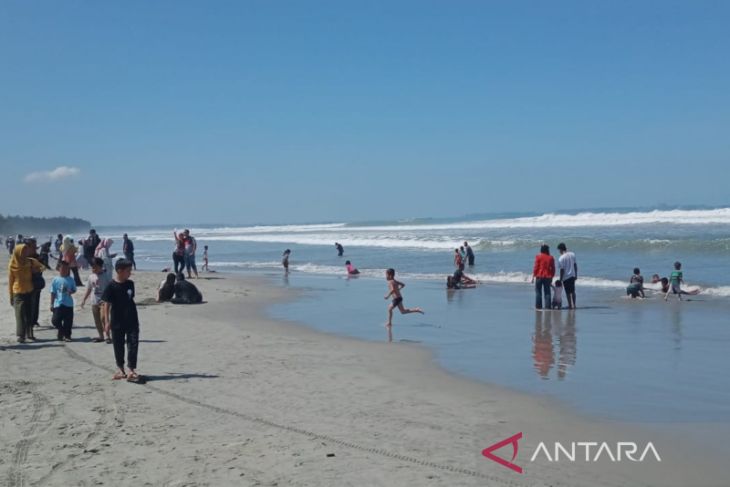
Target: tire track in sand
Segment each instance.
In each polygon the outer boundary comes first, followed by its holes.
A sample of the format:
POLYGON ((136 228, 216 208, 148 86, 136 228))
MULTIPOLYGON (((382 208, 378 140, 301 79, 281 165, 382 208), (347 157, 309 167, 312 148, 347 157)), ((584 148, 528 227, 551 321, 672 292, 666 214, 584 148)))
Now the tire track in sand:
POLYGON ((46 396, 36 390, 36 386, 30 382, 22 381, 18 381, 14 383, 17 384, 19 389, 25 388, 30 390, 31 396, 32 413, 28 423, 30 426, 27 430, 23 432, 23 438, 17 442, 10 469, 8 481, 10 487, 25 487, 28 483, 25 473, 25 466, 30 448, 38 439, 38 437, 48 429, 55 419, 56 415, 56 411, 46 396))
MULTIPOLYGON (((194 406, 206 409, 221 414, 236 417, 254 423, 307 437, 314 440, 325 441, 347 448, 420 466, 434 469, 492 481, 497 485, 506 485, 512 487, 524 487, 525 484, 461 467, 439 463, 393 452, 382 448, 369 447, 323 434, 318 433, 294 426, 278 423, 267 419, 195 400, 154 386, 148 383, 141 386, 166 396, 194 406)), ((113 373, 114 369, 100 365, 74 351, 66 345, 64 349, 70 357, 107 372, 113 373)))

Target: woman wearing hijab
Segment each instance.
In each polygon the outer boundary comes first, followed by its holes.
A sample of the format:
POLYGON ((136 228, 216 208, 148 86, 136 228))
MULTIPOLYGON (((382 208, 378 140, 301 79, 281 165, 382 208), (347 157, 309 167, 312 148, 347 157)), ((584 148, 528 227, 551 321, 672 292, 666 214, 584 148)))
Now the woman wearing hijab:
POLYGON ((113 243, 113 239, 103 239, 96 248, 95 253, 95 257, 101 258, 104 262, 104 269, 106 273, 110 280, 113 279, 113 269, 112 260, 117 254, 110 254, 110 248, 113 243))
POLYGON ((84 285, 80 278, 78 268, 78 264, 76 259, 77 247, 74 245, 72 236, 66 235, 61 246, 62 260, 68 263, 73 274, 75 283, 78 288, 84 285))
POLYGON ((41 272, 43 267, 38 261, 29 257, 31 249, 23 243, 15 246, 8 267, 8 287, 11 304, 14 308, 16 320, 16 334, 18 338, 18 343, 23 343, 27 341, 35 341, 32 318, 32 296, 34 289, 32 276, 33 272, 41 272))

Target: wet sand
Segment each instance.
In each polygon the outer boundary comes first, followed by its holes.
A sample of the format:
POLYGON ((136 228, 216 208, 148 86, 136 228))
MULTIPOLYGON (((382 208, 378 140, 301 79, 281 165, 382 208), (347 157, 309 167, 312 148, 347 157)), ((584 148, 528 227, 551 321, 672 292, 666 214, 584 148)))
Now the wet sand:
MULTIPOLYGON (((0 318, 0 475, 8 485, 415 485, 608 485, 726 485, 727 467, 709 453, 681 445, 676 436, 621 423, 596 420, 575 415, 546 398, 522 394, 449 374, 434 364, 432 353, 419 345, 400 343, 374 343, 335 336, 267 318, 264 308, 297 294, 271 285, 264 279, 212 274, 197 282, 207 303, 191 306, 151 303, 162 273, 138 272, 132 276, 136 283, 141 325, 139 372, 149 377, 145 386, 110 380, 115 366, 110 345, 89 342, 94 333, 90 310, 76 308, 74 343, 58 343, 43 304, 37 344, 14 344, 14 316, 6 300, 0 318), (662 463, 600 463, 528 461, 540 441, 653 441, 662 458, 662 463), (526 470, 522 476, 481 456, 481 450, 518 432, 524 432, 516 462, 526 470)), ((6 259, 0 262, 0 285, 7 287, 6 259)), ((510 458, 509 447, 496 453, 510 458)))

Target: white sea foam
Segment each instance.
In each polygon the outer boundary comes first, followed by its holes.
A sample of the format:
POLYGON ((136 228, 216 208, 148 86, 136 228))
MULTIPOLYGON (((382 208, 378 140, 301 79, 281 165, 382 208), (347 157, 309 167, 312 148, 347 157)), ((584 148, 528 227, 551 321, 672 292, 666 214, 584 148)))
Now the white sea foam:
MULTIPOLYGON (((346 246, 443 250, 452 248, 463 240, 469 240, 473 246, 504 247, 524 245, 524 240, 511 238, 493 239, 486 238, 486 234, 492 230, 559 228, 592 228, 658 224, 687 225, 730 225, 730 207, 711 210, 657 210, 644 212, 612 213, 587 212, 575 214, 545 214, 540 216, 476 221, 467 221, 439 224, 404 224, 369 226, 349 226, 343 223, 320 224, 205 228, 192 228, 191 232, 200 240, 299 244, 304 245, 332 245, 336 240, 346 246)), ((132 238, 142 241, 170 241, 173 233, 168 230, 130 232, 132 238)), ((642 239, 641 244, 659 247, 669 245, 673 242, 665 239, 642 239)))
MULTIPOLYGON (((529 284, 531 280, 531 274, 522 272, 502 272, 491 273, 476 273, 468 275, 482 283, 529 284)), ((308 263, 290 263, 290 271, 321 275, 345 276, 344 266, 338 266, 324 265, 307 262, 308 263)), ((212 262, 211 266, 220 268, 221 267, 258 270, 270 269, 275 270, 281 269, 281 262, 277 261, 260 262, 256 261, 243 261, 241 262, 212 262)), ((626 281, 617 280, 587 276, 581 276, 579 280, 580 286, 606 289, 625 290, 628 284, 626 281)), ((700 289, 701 294, 718 297, 730 297, 730 286, 704 287, 693 285, 688 285, 683 288, 688 291, 700 289)), ((444 281, 447 273, 420 273, 400 272, 399 276, 405 279, 428 281, 444 281)), ((359 268, 362 277, 383 278, 385 268, 359 268)), ((660 284, 646 283, 645 288, 649 290, 660 291, 660 284)))

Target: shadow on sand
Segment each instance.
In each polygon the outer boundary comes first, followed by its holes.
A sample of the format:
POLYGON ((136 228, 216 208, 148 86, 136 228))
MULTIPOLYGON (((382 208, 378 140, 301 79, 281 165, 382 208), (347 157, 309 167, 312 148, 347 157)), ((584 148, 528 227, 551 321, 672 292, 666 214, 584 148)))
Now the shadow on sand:
POLYGON ((149 375, 145 374, 144 377, 147 382, 156 381, 178 380, 197 379, 211 379, 218 378, 218 375, 210 374, 181 373, 171 373, 164 375, 149 375))

